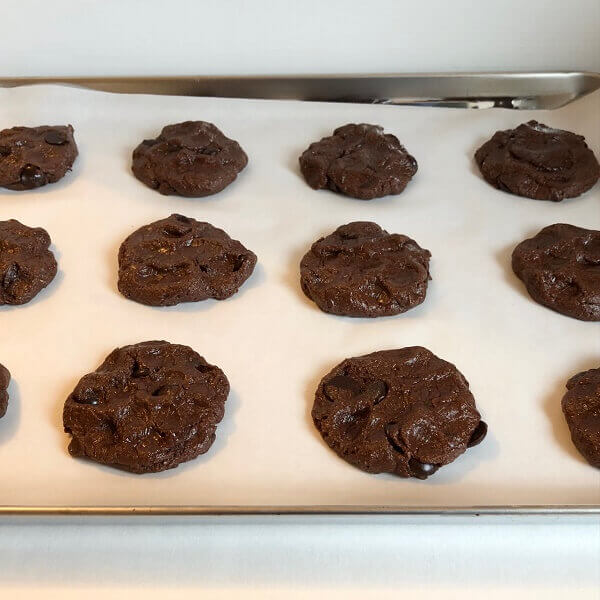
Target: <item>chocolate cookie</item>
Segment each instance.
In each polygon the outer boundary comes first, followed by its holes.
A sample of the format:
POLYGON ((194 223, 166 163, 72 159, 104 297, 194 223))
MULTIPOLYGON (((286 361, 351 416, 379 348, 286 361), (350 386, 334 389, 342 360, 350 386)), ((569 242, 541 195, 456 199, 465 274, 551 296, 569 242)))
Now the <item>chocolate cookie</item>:
POLYGON ((206 452, 215 440, 215 431, 224 414, 224 405, 230 389, 228 381, 221 369, 208 363, 190 347, 161 341, 150 341, 115 349, 94 372, 84 376, 65 402, 63 414, 64 431, 72 435, 69 451, 72 456, 83 456, 95 461, 136 473, 158 472, 175 467, 206 452))
POLYGON ((444 465, 451 463, 468 448, 480 443, 487 433, 487 426, 481 419, 467 381, 454 365, 439 358, 423 347, 408 347, 402 349, 382 351, 344 360, 322 379, 316 392, 312 415, 315 425, 328 445, 343 459, 362 470, 372 473, 388 472, 404 477, 427 478, 444 465))
POLYGON ((57 264, 53 254, 49 249, 51 241, 49 234, 43 228, 30 228, 15 220, 0 221, 0 305, 18 305, 27 303, 52 281, 57 271, 57 264))
POLYGON ((394 135, 383 133, 383 128, 377 125, 361 124, 348 124, 336 129, 332 135, 312 144, 299 158, 301 171, 310 187, 314 189, 327 189, 359 199, 367 200, 392 194, 400 194, 417 171, 417 162, 406 150, 394 135))
POLYGON ((413 239, 399 234, 389 234, 378 225, 371 222, 353 222, 339 227, 330 235, 315 242, 301 261, 301 287, 305 294, 325 312, 354 317, 373 317, 395 315, 406 311, 424 301, 428 284, 430 251, 421 248, 413 239))
POLYGON ((537 302, 563 314, 585 321, 600 321, 600 231, 586 229, 567 224, 554 224, 543 229, 535 236, 520 243, 512 252, 512 268, 516 275, 524 282, 531 297, 537 302))
POLYGON ((9 398, 7 390, 11 378, 10 373, 7 368, 0 364, 0 418, 6 414, 8 403, 9 398))
POLYGON ((189 197, 201 197, 217 193, 232 183, 248 163, 247 156, 237 142, 228 138, 213 124, 202 121, 187 121, 182 123, 167 126, 163 128, 158 138, 145 140, 134 150, 132 168, 134 175, 148 186, 166 195, 179 195, 189 197))
POLYGON ((40 187, 49 183, 54 183, 61 179, 71 168, 78 154, 78 150, 73 137, 73 129, 72 125, 62 126, 16 127, 0 131, 0 187, 16 190, 28 190, 40 187))
POLYGON ((530 121, 512 130, 499 131, 476 152, 475 159, 483 176, 490 184, 499 189, 517 195, 542 200, 560 201, 565 198, 576 197, 593 187, 600 176, 600 166, 594 155, 585 142, 585 138, 570 132, 551 128, 536 121, 530 121))
POLYGON ((257 259, 256 255, 244 247, 239 241, 231 239, 224 231, 209 224, 174 213, 169 217, 142 227, 133 233, 122 243, 119 253, 119 273, 118 288, 124 296, 141 303, 154 306, 169 306, 184 302, 194 302, 211 298, 222 300, 232 296, 253 272, 257 259))
POLYGON ((566 385, 567 391, 562 400, 562 409, 571 433, 571 437, 574 444, 583 457, 594 467, 600 468, 600 368, 581 372, 571 378, 566 385))

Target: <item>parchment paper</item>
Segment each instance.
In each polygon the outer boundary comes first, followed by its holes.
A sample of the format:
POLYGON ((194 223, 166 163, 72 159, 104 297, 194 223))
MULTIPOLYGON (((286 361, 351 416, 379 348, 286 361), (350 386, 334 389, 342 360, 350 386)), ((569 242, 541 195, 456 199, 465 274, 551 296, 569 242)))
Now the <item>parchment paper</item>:
POLYGON ((117 95, 50 86, 0 91, 0 127, 72 123, 80 153, 73 170, 61 182, 30 192, 0 191, 0 217, 48 229, 60 267, 56 280, 27 306, 0 308, 0 360, 13 373, 8 414, 0 421, 0 504, 97 505, 221 505, 308 504, 471 505, 600 503, 600 476, 575 451, 559 406, 566 381, 574 372, 600 365, 600 324, 574 320, 535 304, 510 269, 510 253, 517 243, 556 221, 600 229, 600 184, 582 197, 555 204, 515 197, 491 188, 479 175, 472 157, 476 148, 495 131, 532 119, 585 134, 591 148, 600 156, 600 97, 598 93, 557 111, 469 110, 117 95), (345 357, 418 343, 455 364, 466 376, 490 431, 486 440, 425 482, 364 473, 343 462, 323 443, 310 418, 313 394, 320 377, 345 357), (215 443, 206 455, 165 473, 137 476, 68 456, 62 425, 62 404, 81 376, 95 369, 113 348, 153 338, 188 344, 225 371, 233 387, 215 443), (373 320, 343 318, 321 313, 300 291, 298 261, 314 240, 351 220, 374 220, 389 231, 407 234, 432 252, 431 280, 425 303, 403 315, 373 320), (260 262, 253 276, 232 299, 152 309, 124 299, 116 289, 118 245, 133 229, 176 212, 213 223, 257 253, 260 262), (377 122, 396 135, 419 162, 419 172, 402 195, 366 202, 309 189, 298 172, 298 155, 311 143, 347 122, 377 122), (142 139, 156 136, 163 125, 189 119, 210 120, 244 147, 251 161, 238 180, 221 194, 203 199, 165 197, 139 183, 130 172, 131 151, 142 139))

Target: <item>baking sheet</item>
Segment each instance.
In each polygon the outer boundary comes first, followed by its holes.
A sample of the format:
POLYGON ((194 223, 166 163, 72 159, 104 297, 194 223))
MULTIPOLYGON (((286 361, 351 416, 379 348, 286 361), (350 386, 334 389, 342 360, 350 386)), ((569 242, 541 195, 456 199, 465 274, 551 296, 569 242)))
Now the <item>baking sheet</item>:
POLYGON ((0 505, 97 506, 165 505, 242 506, 346 505, 414 507, 432 506, 600 504, 600 475, 576 453, 561 413, 560 402, 567 378, 600 362, 599 325, 571 319, 534 304, 509 268, 513 245, 555 221, 600 229, 600 185, 582 197, 555 204, 514 197, 493 189, 480 178, 472 158, 475 149, 497 129, 512 127, 530 118, 585 134, 591 148, 600 156, 600 93, 553 112, 479 111, 402 107, 117 95, 51 86, 0 90, 0 126, 73 123, 80 154, 73 171, 60 182, 31 192, 0 191, 0 220, 12 218, 49 230, 60 268, 56 280, 31 303, 21 307, 0 307, 0 359, 12 372, 9 412, 0 422, 0 505), (488 439, 425 482, 364 473, 343 462, 324 444, 309 419, 313 394, 319 379, 344 357, 415 344, 424 345, 465 373, 489 429, 488 439), (225 371, 233 388, 214 445, 206 455, 168 472, 137 476, 68 456, 61 418, 64 400, 82 375, 96 368, 114 347, 152 339, 188 344, 225 371), (322 313, 300 292, 298 266, 301 257, 316 238, 351 220, 374 220, 389 231, 407 234, 432 252, 430 285, 425 303, 403 315, 373 320, 343 318, 322 313), (177 211, 223 228, 259 255, 256 272, 234 298, 166 308, 146 307, 124 299, 116 289, 116 255, 121 241, 137 227, 177 211), (402 195, 366 202, 309 189, 299 174, 297 158, 308 144, 347 122, 377 122, 398 137, 419 162, 419 172, 402 195), (203 199, 167 198, 145 187, 130 174, 131 150, 144 138, 153 137, 166 124, 188 119, 210 120, 243 146, 251 161, 238 180, 221 194, 203 199))

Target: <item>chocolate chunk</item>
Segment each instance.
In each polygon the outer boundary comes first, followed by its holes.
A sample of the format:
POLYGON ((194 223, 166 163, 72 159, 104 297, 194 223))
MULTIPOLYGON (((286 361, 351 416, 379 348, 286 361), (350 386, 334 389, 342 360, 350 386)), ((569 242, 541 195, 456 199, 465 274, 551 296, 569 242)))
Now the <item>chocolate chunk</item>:
POLYGON ((11 377, 10 373, 7 368, 0 364, 0 418, 4 416, 7 410, 9 397, 7 391, 10 381, 11 377))
POLYGON ((160 135, 155 140, 145 140, 134 150, 132 168, 134 175, 145 184, 163 194, 174 194, 190 197, 201 197, 217 193, 232 183, 248 163, 247 156, 237 142, 228 138, 213 124, 201 121, 189 121, 164 127, 160 135))
POLYGON ((483 440, 487 427, 481 420, 467 382, 454 365, 441 359, 423 347, 410 347, 401 349, 377 352, 345 360, 324 377, 317 390, 312 411, 314 424, 327 444, 343 459, 362 470, 372 473, 388 472, 404 477, 427 478, 444 465, 451 463, 469 447, 483 440))
POLYGON ((562 409, 568 425, 573 443, 584 458, 594 467, 600 468, 600 368, 581 372, 569 379, 566 386, 568 390, 562 400, 562 409))
POLYGON ((549 127, 536 121, 530 121, 512 130, 499 131, 476 152, 475 159, 483 176, 490 184, 499 189, 517 195, 535 199, 557 201, 578 196, 593 187, 600 177, 600 166, 594 155, 585 142, 585 138, 570 132, 549 127))
POLYGON ((208 363, 189 347, 161 341, 151 341, 115 349, 94 372, 84 376, 65 402, 63 414, 64 430, 72 436, 69 448, 70 455, 83 457, 135 473, 157 472, 173 468, 206 452, 213 443, 217 426, 224 416, 224 404, 229 392, 229 384, 222 370, 208 363))
POLYGON ((100 401, 100 395, 98 391, 91 388, 84 388, 77 394, 72 397, 73 401, 79 404, 97 405, 100 401))
POLYGON ((517 245, 512 254, 512 267, 514 272, 524 283, 531 297, 537 302, 560 313, 585 321, 600 321, 600 235, 600 231, 586 229, 567 224, 555 224, 544 228, 532 238, 526 240, 517 245))
POLYGON ((375 405, 384 400, 387 394, 388 390, 387 384, 383 381, 375 381, 368 384, 365 389, 362 393, 362 396, 367 399, 375 405))
POLYGON ((15 220, 0 221, 0 305, 18 305, 27 303, 33 298, 54 279, 57 271, 57 264, 53 254, 49 249, 51 241, 47 232, 41 228, 30 228, 15 220))
POLYGON ((232 296, 251 275, 256 264, 256 255, 242 245, 239 241, 231 239, 224 231, 207 223, 185 218, 183 222, 180 214, 171 216, 142 227, 133 233, 122 243, 119 253, 119 290, 126 297, 146 305, 159 306, 169 306, 184 302, 194 302, 212 298, 222 300, 232 296))
POLYGON ((24 189, 32 189, 43 186, 47 183, 46 177, 39 167, 29 164, 22 168, 20 175, 20 180, 24 189))
POLYGON ((468 449, 469 448, 473 447, 481 443, 487 434, 488 426, 484 421, 480 421, 478 425, 474 431, 467 445, 468 449))
POLYGON ((310 187, 317 189, 326 188, 358 199, 367 200, 392 194, 400 194, 417 171, 417 162, 405 149, 394 135, 383 133, 383 128, 377 125, 361 124, 348 124, 335 130, 332 136, 323 138, 318 142, 312 143, 299 159, 302 173, 310 187))
POLYGON ((68 142, 68 137, 64 131, 54 129, 47 132, 44 139, 48 144, 56 145, 60 145, 64 144, 68 142))
POLYGON ((390 234, 373 222, 354 222, 339 227, 330 235, 315 242, 300 263, 302 291, 325 312, 354 317, 374 317, 396 315, 416 306, 424 301, 428 284, 430 252, 422 248, 413 240, 405 235, 390 234))
POLYGON ((19 270, 19 265, 16 263, 11 263, 6 270, 2 282, 2 286, 5 291, 8 291, 11 286, 16 282, 18 276, 19 270))
POLYGON ((428 464, 426 463, 422 463, 414 458, 411 458, 408 463, 409 468, 411 476, 419 479, 424 480, 433 474, 439 469, 439 465, 428 464))
POLYGON ((0 187, 16 190, 25 190, 34 189, 50 183, 54 183, 61 179, 71 168, 78 154, 77 148, 73 135, 73 126, 60 126, 16 127, 0 131, 0 187))
POLYGON ((359 382, 345 375, 337 375, 324 384, 324 394, 331 400, 335 400, 335 397, 342 391, 346 391, 353 395, 358 395, 361 391, 361 386, 359 382))

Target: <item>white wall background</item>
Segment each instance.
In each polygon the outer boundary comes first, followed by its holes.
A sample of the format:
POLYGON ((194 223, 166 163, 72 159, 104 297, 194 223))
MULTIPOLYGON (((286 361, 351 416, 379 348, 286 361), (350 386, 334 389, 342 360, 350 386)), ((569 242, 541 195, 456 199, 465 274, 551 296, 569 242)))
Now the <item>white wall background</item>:
POLYGON ((0 0, 0 76, 39 75, 225 74, 337 72, 403 72, 463 70, 545 70, 564 69, 600 71, 600 0, 226 0, 0 0))

